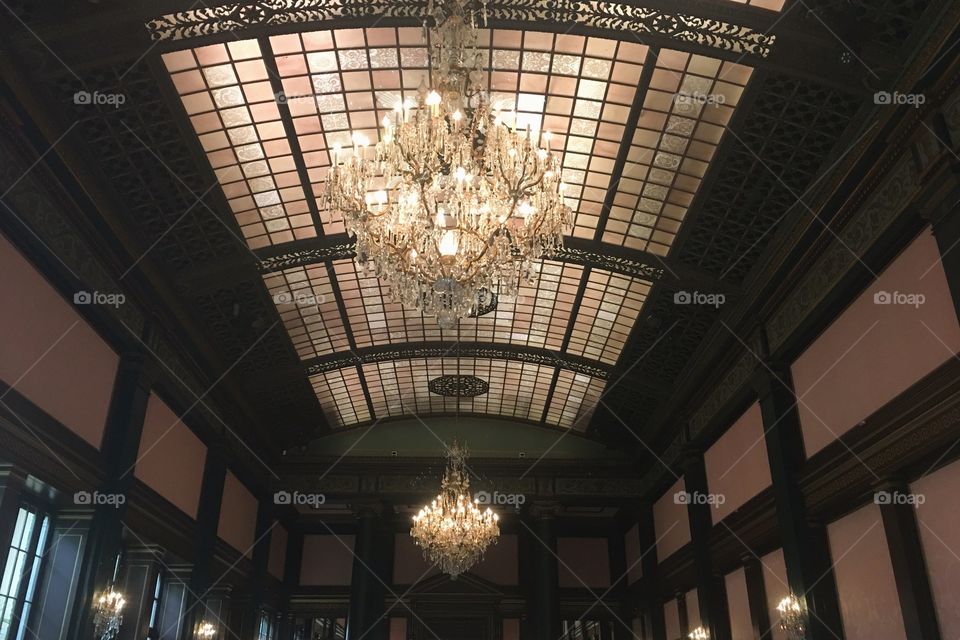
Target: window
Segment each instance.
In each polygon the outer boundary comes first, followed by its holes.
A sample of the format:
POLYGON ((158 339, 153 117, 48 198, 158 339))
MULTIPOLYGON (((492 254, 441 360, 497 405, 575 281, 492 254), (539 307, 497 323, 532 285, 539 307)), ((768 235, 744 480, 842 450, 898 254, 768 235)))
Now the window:
POLYGON ((12 540, 7 556, 4 573, 0 582, 0 640, 24 640, 27 636, 27 629, 50 527, 50 518, 33 507, 23 506, 19 510, 12 540))
POLYGON ((160 601, 162 590, 162 572, 158 571, 155 582, 151 601, 148 628, 148 633, 147 638, 154 638, 159 636, 159 631, 158 627, 160 608, 160 601))
POLYGON ((613 624, 606 621, 577 619, 579 620, 562 620, 562 629, 561 640, 607 640, 613 638, 613 624))
POLYGON ((265 611, 261 611, 259 625, 257 640, 274 640, 276 636, 276 626, 274 621, 270 614, 265 611))

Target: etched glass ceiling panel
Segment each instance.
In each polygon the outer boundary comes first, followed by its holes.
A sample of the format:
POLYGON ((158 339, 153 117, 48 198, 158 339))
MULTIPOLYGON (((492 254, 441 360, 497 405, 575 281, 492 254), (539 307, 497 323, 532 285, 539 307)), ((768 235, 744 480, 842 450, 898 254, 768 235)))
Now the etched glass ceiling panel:
POLYGON ((551 404, 546 417, 547 423, 580 431, 585 431, 596 408, 602 398, 602 394, 606 381, 568 370, 561 369, 559 373, 551 404))
MULTIPOLYGON (((550 386, 556 369, 547 365, 480 358, 446 358, 395 360, 366 364, 361 367, 369 389, 376 419, 412 415, 425 416, 433 414, 491 414, 538 422, 543 418, 550 386), (477 375, 489 383, 488 393, 472 398, 456 398, 437 395, 428 391, 428 382, 440 375, 477 375)), ((602 389, 604 381, 584 376, 602 389)), ((577 411, 571 408, 568 413, 577 411)))
POLYGON ((643 104, 643 111, 632 137, 627 159, 608 220, 602 234, 602 241, 663 255, 668 252, 701 183, 751 74, 751 69, 742 65, 677 51, 661 50, 643 104))
POLYGON ((362 387, 359 374, 355 366, 317 374, 310 376, 310 381, 329 424, 333 427, 340 427, 369 422, 371 418, 362 387))
POLYGON ((502 300, 494 311, 478 318, 462 320, 458 329, 442 331, 433 317, 425 317, 416 311, 390 301, 388 289, 374 275, 363 273, 352 260, 341 260, 334 263, 338 285, 343 296, 349 323, 358 347, 374 346, 422 341, 448 341, 495 342, 561 350, 564 335, 571 318, 576 295, 584 270, 582 266, 549 261, 542 261, 540 277, 535 285, 522 287, 516 300, 502 300))
POLYGON ((297 267, 265 275, 264 282, 277 308, 285 327, 301 359, 307 359, 349 349, 349 344, 325 264, 297 267))
MULTIPOLYGON (((630 108, 641 73, 646 47, 641 44, 581 36, 505 30, 482 30, 480 36, 486 59, 492 104, 520 126, 553 133, 552 148, 563 153, 564 176, 568 184, 568 202, 576 213, 574 235, 593 239, 630 108)), ((270 37, 270 41, 314 194, 321 195, 335 144, 349 150, 355 132, 377 141, 380 121, 401 101, 415 98, 420 82, 429 82, 427 49, 420 28, 371 28, 313 32, 270 37)), ((325 234, 344 231, 339 213, 319 210, 325 234)))
POLYGON ((594 268, 589 274, 583 297, 579 306, 569 344, 565 352, 601 361, 610 364, 615 364, 620 355, 639 314, 650 288, 651 283, 594 268))
POLYGON ((316 236, 316 231, 290 145, 259 45, 256 40, 240 40, 224 44, 217 44, 164 54, 162 58, 205 154, 213 170, 246 241, 253 248, 316 236))

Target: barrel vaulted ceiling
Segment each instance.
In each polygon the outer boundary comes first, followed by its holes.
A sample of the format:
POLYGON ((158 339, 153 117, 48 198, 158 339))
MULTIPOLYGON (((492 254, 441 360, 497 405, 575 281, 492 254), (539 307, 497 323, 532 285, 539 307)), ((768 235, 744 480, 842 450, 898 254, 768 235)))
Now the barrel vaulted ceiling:
MULTIPOLYGON (((850 20, 858 3, 716 0, 638 3, 491 1, 491 20, 481 39, 492 102, 537 129, 550 131, 561 159, 574 221, 561 254, 541 262, 539 280, 483 316, 465 320, 453 331, 392 301, 384 283, 357 267, 341 218, 321 201, 334 144, 349 148, 353 131, 377 139, 379 121, 430 76, 427 47, 420 24, 425 2, 264 1, 206 7, 164 0, 109 13, 119 39, 112 48, 87 41, 94 17, 52 30, 49 14, 25 4, 17 10, 20 22, 48 40, 33 47, 45 65, 26 82, 42 95, 53 96, 51 122, 79 122, 66 140, 85 167, 79 178, 104 184, 133 254, 147 253, 171 286, 209 360, 231 367, 229 379, 265 430, 286 444, 336 430, 413 416, 484 415, 610 437, 613 422, 639 429, 661 407, 723 309, 717 304, 683 304, 683 293, 720 294, 730 304, 743 294, 741 287, 796 198, 857 131, 856 113, 867 106, 864 75, 828 26, 850 20), (430 393, 428 381, 449 373, 476 375, 490 384, 482 396, 458 399, 430 393), (121 105, 77 105, 63 98, 81 89, 126 95, 121 105), (49 58, 58 48, 72 53, 77 73, 49 58)), ((884 0, 855 43, 863 59, 900 48, 929 3, 884 0)))

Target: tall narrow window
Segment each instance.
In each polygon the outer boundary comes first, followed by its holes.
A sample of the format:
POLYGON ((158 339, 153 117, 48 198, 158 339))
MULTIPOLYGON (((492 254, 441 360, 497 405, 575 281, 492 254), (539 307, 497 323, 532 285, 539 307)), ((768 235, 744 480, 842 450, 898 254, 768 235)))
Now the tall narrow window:
POLYGON ((159 636, 158 631, 160 601, 162 590, 162 572, 158 571, 155 582, 152 595, 148 627, 148 633, 147 638, 154 638, 159 636))
POLYGON ((271 615, 265 611, 261 611, 259 621, 258 640, 275 640, 275 624, 271 615))
POLYGON ((49 517, 32 507, 22 506, 19 511, 0 586, 0 640, 24 640, 27 636, 31 608, 34 600, 44 553, 49 533, 50 522, 49 517))

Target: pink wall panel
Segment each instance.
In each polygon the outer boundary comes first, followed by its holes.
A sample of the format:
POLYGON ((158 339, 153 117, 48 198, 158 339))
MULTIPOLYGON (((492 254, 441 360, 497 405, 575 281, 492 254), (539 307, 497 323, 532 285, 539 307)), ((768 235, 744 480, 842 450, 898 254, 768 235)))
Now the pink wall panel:
POLYGON ((742 568, 725 575, 725 585, 731 628, 731 636, 733 640, 753 640, 753 629, 744 570, 742 568))
POLYGON ((719 522, 770 485, 771 481, 759 403, 754 403, 706 452, 704 457, 709 493, 721 495, 726 499, 711 509, 713 523, 719 522))
POLYGON ((769 619, 772 626, 771 632, 764 637, 773 640, 785 640, 786 636, 779 626, 779 614, 776 609, 780 601, 789 594, 790 589, 788 585, 783 551, 779 549, 766 555, 761 558, 768 609, 769 619))
POLYGON ((520 640, 520 620, 515 618, 505 618, 503 621, 503 635, 502 640, 520 640))
POLYGON ((675 640, 680 638, 681 633, 680 628, 678 604, 676 598, 663 603, 666 636, 667 640, 675 640))
POLYGON ((559 537, 557 541, 557 554, 559 558, 559 586, 575 588, 601 588, 610 586, 610 574, 607 538, 559 537))
POLYGON ((403 617, 397 617, 395 618, 391 618, 389 624, 389 640, 407 640, 407 619, 403 617))
POLYGON ((148 403, 135 472, 135 476, 192 518, 196 517, 207 448, 164 402, 152 393, 148 403))
POLYGON ((495 545, 489 547, 483 560, 469 570, 472 573, 495 584, 513 586, 518 585, 519 580, 518 549, 518 540, 516 535, 510 534, 503 534, 495 545))
POLYGON ((301 571, 301 584, 307 586, 348 586, 352 579, 354 536, 350 535, 308 535, 304 537, 301 571))
POLYGON ((923 503, 917 506, 918 525, 933 597, 937 611, 943 638, 960 638, 960 462, 955 462, 919 480, 912 485, 912 491, 919 496, 923 496, 923 503))
POLYGON ((243 484, 243 483, 228 471, 226 477, 218 527, 218 536, 246 556, 251 557, 254 545, 258 504, 256 499, 243 484))
POLYGON ((682 477, 656 501, 653 507, 654 524, 657 540, 657 560, 662 561, 689 542, 690 536, 687 506, 676 502, 675 496, 685 490, 682 477))
POLYGON ((23 395, 96 448, 100 448, 108 408, 119 359, 117 355, 78 314, 72 304, 62 298, 4 236, 0 235, 0 297, 4 302, 0 307, 0 379, 23 395))
POLYGON ((288 536, 287 530, 281 525, 278 522, 271 531, 269 556, 268 561, 268 569, 269 573, 279 580, 283 580, 284 575, 288 536))
POLYGON ((394 583, 406 585, 415 583, 437 574, 438 570, 424 559, 422 551, 415 543, 409 534, 395 534, 394 566, 394 583))
POLYGON ((685 594, 685 603, 687 612, 688 624, 688 630, 691 631, 701 625, 701 620, 699 608, 698 593, 696 589, 692 589, 685 594))
POLYGON ((870 504, 828 525, 827 529, 846 640, 901 640, 906 638, 888 549, 878 506, 870 504))
POLYGON ((625 535, 624 543, 627 568, 628 584, 631 584, 642 577, 642 561, 643 551, 640 544, 639 537, 639 527, 636 523, 625 535))
POLYGON ((791 366, 795 387, 801 401, 799 408, 806 452, 809 457, 862 421, 960 350, 960 330, 934 238, 925 230, 823 333, 791 366), (922 294, 926 301, 917 307, 906 304, 876 304, 875 294, 922 294))

